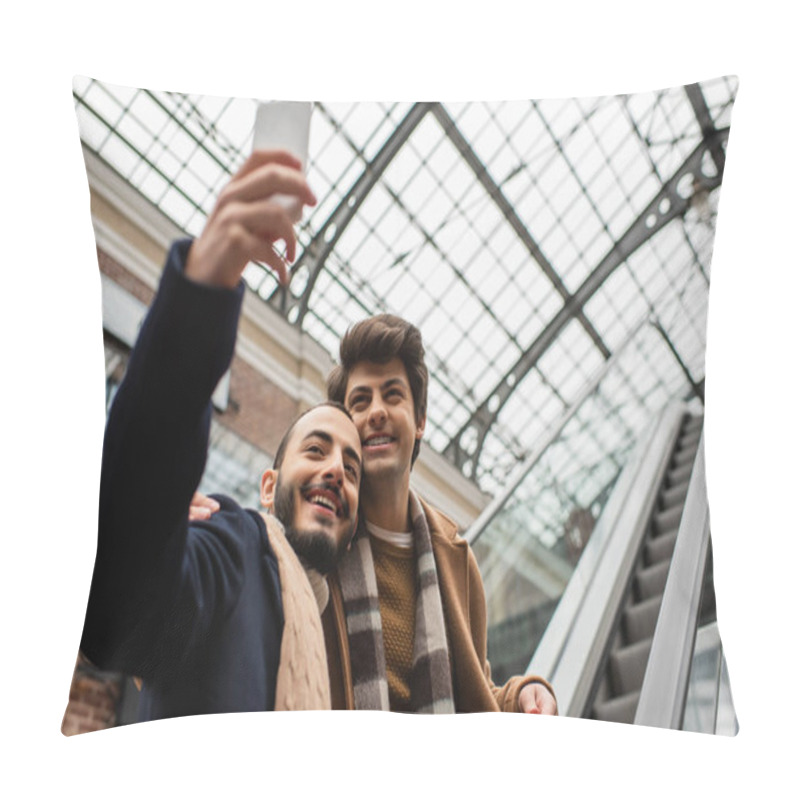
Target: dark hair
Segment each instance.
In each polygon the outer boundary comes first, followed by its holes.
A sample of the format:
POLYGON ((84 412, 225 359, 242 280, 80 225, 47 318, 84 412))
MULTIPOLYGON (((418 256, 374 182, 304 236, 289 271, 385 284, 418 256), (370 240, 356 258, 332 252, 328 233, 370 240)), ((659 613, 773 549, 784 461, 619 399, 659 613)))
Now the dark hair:
POLYGON ((288 442, 296 426, 301 419, 309 413, 321 407, 328 406, 338 409, 346 416, 352 420, 350 413, 342 403, 337 401, 328 400, 319 403, 309 408, 297 416, 290 425, 281 440, 275 455, 272 469, 279 470, 282 464, 288 442))
MULTIPOLYGON (((420 424, 426 413, 427 402, 428 372, 424 359, 425 352, 420 331, 417 327, 402 318, 389 314, 382 314, 362 320, 349 328, 340 343, 340 364, 336 366, 328 377, 327 386, 328 399, 344 404, 347 384, 350 373, 358 363, 365 361, 382 364, 399 357, 405 368, 413 398, 416 423, 420 424)), ((412 452, 412 466, 419 453, 420 443, 417 439, 412 452)))

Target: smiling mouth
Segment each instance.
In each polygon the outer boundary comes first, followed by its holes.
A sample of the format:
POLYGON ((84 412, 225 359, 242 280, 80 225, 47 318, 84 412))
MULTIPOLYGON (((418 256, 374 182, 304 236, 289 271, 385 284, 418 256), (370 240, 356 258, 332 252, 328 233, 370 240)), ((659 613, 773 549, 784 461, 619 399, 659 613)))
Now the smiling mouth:
POLYGON ((384 446, 390 444, 395 440, 392 437, 384 435, 379 436, 374 436, 369 438, 363 443, 363 447, 367 448, 384 446))
POLYGON ((339 498, 338 493, 330 489, 321 489, 318 487, 313 487, 302 493, 304 500, 314 506, 325 511, 332 513, 337 517, 342 518, 344 511, 344 507, 342 502, 339 498))

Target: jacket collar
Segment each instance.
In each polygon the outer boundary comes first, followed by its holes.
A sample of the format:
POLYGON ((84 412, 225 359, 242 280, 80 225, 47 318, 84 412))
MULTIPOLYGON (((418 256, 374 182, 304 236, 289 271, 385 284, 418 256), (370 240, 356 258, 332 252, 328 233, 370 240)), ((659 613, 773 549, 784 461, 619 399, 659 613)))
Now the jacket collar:
POLYGON ((459 534, 458 527, 452 519, 420 498, 420 502, 425 512, 431 534, 460 549, 466 542, 459 534))

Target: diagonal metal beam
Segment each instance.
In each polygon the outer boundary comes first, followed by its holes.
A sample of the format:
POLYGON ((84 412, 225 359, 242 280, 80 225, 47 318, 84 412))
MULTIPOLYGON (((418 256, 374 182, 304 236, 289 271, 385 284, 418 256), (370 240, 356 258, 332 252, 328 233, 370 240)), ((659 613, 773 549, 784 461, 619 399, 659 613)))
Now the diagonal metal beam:
POLYGON ((393 159, 431 108, 432 103, 416 103, 409 111, 356 181, 309 243, 291 269, 290 284, 302 266, 308 269, 308 278, 302 293, 296 297, 286 288, 277 289, 268 300, 269 304, 287 318, 295 310, 296 316, 292 321, 297 327, 301 326, 308 309, 310 297, 323 266, 349 223, 353 219, 361 205, 379 180, 393 159))
MULTIPOLYGON (((685 86, 685 91, 692 107, 704 138, 710 138, 717 131, 712 119, 701 88, 698 83, 685 86)), ((717 173, 721 176, 724 168, 725 156, 721 143, 710 148, 710 154, 714 162, 717 173)))
MULTIPOLYGON (((431 110, 432 114, 442 126, 443 130, 473 172, 480 183, 498 207, 503 216, 518 236, 532 257, 546 275, 565 302, 569 300, 570 294, 559 275, 541 250, 501 189, 489 174, 486 168, 456 125, 452 118, 440 103, 436 103, 431 110)), ((580 310, 575 316, 607 360, 610 352, 597 331, 580 310)))
POLYGON ((651 323, 653 327, 659 334, 674 357, 684 375, 694 394, 705 404, 704 387, 704 380, 697 382, 666 331, 658 319, 653 319, 651 323))
POLYGON ((474 476, 485 438, 514 389, 534 367, 542 355, 553 343, 561 332, 596 292, 608 277, 640 247, 673 220, 683 216, 689 207, 691 195, 684 197, 678 190, 678 185, 688 177, 697 180, 703 188, 710 191, 721 185, 722 169, 713 177, 706 177, 701 170, 702 159, 706 152, 722 148, 727 140, 729 128, 714 130, 708 137, 703 139, 670 178, 577 290, 551 320, 527 350, 507 372, 451 440, 443 452, 459 469, 469 462, 474 476), (471 428, 477 436, 477 445, 471 454, 461 447, 461 438, 471 428))
MULTIPOLYGON (((661 177, 659 171, 652 154, 651 145, 647 137, 643 135, 635 118, 631 112, 626 96, 619 96, 620 102, 627 116, 633 130, 643 145, 643 149, 650 164, 653 174, 661 181, 661 177)), ((701 263, 694 243, 684 228, 683 235, 684 239, 693 256, 694 261, 703 280, 709 285, 709 279, 707 274, 701 263)))

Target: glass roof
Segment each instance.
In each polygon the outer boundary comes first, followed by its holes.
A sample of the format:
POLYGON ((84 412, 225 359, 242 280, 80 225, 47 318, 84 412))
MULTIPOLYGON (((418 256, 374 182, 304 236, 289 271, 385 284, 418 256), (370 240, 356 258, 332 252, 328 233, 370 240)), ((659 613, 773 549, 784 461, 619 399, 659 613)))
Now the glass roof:
MULTIPOLYGON (((736 82, 723 77, 698 85, 640 94, 563 100, 459 103, 316 103, 312 120, 308 180, 320 203, 299 223, 299 255, 286 293, 263 266, 251 263, 244 274, 249 287, 337 357, 339 339, 351 323, 371 314, 390 310, 421 328, 431 375, 426 441, 489 494, 495 494, 613 354, 625 346, 639 357, 621 359, 600 400, 612 428, 593 428, 563 447, 563 460, 574 467, 570 482, 586 507, 604 491, 647 413, 675 397, 689 397, 703 380, 707 300, 717 196, 736 82), (646 320, 659 323, 647 349, 631 339, 646 320)), ((198 235, 218 193, 249 152, 255 109, 253 100, 184 95, 126 88, 78 78, 73 88, 82 141, 189 235, 198 235)), ((555 522, 540 540, 551 543, 555 522)))

